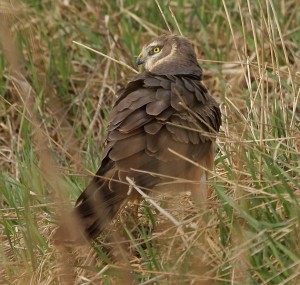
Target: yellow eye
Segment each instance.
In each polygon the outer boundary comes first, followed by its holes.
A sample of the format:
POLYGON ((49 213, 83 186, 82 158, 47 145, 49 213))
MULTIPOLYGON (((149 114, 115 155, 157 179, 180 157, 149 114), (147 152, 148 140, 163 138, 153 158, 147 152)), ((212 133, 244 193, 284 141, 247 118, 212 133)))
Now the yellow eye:
POLYGON ((154 53, 156 53, 160 52, 161 49, 159 47, 155 47, 153 50, 154 53))

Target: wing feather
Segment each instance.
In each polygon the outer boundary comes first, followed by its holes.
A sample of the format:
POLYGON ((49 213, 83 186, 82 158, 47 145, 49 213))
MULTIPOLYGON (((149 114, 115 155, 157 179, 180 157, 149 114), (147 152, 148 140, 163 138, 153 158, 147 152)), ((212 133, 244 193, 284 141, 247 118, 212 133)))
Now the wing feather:
POLYGON ((158 75, 147 72, 141 74, 124 88, 118 92, 116 102, 110 114, 109 124, 101 166, 90 184, 78 199, 76 211, 84 221, 86 233, 93 239, 107 224, 105 217, 109 216, 110 221, 127 197, 128 188, 126 177, 131 177, 137 185, 144 189, 151 189, 158 184, 172 181, 164 176, 189 179, 195 170, 195 166, 170 151, 171 150, 196 162, 200 163, 211 151, 212 139, 202 133, 218 131, 221 123, 221 117, 218 105, 210 96, 206 88, 199 82, 199 78, 192 75, 158 75), (95 203, 101 201, 100 205, 95 203), (146 171, 151 173, 139 172, 146 171))
MULTIPOLYGON (((201 149, 201 144, 205 145, 211 141, 206 135, 201 135, 201 130, 208 132, 214 130, 218 130, 220 122, 217 110, 218 110, 217 103, 209 99, 208 91, 203 85, 193 78, 168 75, 165 76, 146 73, 143 79, 143 86, 127 94, 114 108, 118 111, 111 120, 108 136, 108 140, 114 140, 112 150, 109 155, 110 159, 117 161, 123 160, 121 164, 122 168, 134 161, 132 155, 140 156, 143 150, 143 154, 153 156, 164 161, 171 159, 171 154, 165 150, 170 146, 177 150, 184 149, 183 154, 186 148, 185 146, 196 145, 201 149), (182 107, 182 104, 186 104, 188 108, 192 109, 199 116, 196 118, 182 107), (145 131, 148 136, 143 136, 145 131), (124 162, 127 158, 129 162, 124 162), (167 123, 171 121, 171 125, 167 123)), ((199 157, 199 151, 191 150, 196 152, 195 157, 199 157)), ((189 157, 194 156, 190 152, 189 157)))

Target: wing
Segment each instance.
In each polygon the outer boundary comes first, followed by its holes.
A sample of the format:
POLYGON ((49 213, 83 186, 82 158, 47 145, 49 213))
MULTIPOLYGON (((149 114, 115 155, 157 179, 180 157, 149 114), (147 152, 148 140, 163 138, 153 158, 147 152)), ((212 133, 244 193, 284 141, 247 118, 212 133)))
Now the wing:
MULTIPOLYGON (((104 160, 112 161, 119 176, 132 176, 140 187, 151 188, 157 183, 159 179, 150 179, 149 175, 133 173, 132 169, 147 171, 164 175, 183 176, 187 166, 181 158, 168 150, 170 149, 198 163, 206 154, 211 145, 214 135, 219 129, 221 122, 220 112, 217 104, 208 93, 207 89, 197 80, 184 76, 166 76, 144 73, 142 77, 130 84, 129 88, 124 88, 111 113, 107 139, 107 144, 104 154, 104 160)), ((117 188, 112 190, 118 192, 117 188)))
POLYGON ((110 114, 110 119, 102 162, 98 171, 90 184, 78 199, 76 210, 84 221, 84 226, 88 235, 92 238, 98 235, 105 225, 103 218, 108 216, 109 221, 117 212, 123 201, 127 199, 128 186, 126 182, 126 176, 131 177, 140 188, 147 190, 162 182, 169 181, 168 176, 190 179, 191 163, 181 158, 180 155, 199 163, 209 152, 214 139, 214 135, 219 129, 221 122, 221 118, 218 105, 208 93, 207 89, 196 78, 185 76, 155 75, 145 71, 118 93, 118 98, 110 114))

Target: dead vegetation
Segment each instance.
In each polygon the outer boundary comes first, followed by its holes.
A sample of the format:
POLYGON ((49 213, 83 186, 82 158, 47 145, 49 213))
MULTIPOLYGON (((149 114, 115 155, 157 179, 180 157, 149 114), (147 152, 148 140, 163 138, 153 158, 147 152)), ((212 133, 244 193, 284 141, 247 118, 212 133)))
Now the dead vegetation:
POLYGON ((300 9, 296 1, 203 1, 197 4, 192 1, 170 1, 170 8, 159 1, 28 1, 2 1, 0 5, 0 229, 1 236, 0 284, 214 284, 297 284, 300 260, 299 243, 299 202, 300 128, 299 108, 300 80, 299 35, 300 9), (135 73, 134 61, 144 43, 154 36, 168 31, 165 20, 174 33, 181 32, 193 41, 200 62, 205 72, 205 83, 221 104, 223 119, 222 131, 217 141, 215 171, 211 179, 212 193, 207 211, 201 213, 195 209, 186 193, 174 197, 166 194, 158 199, 159 205, 177 221, 175 225, 168 217, 147 202, 142 202, 137 218, 133 213, 134 205, 129 205, 112 228, 119 236, 118 242, 102 236, 94 246, 68 250, 56 247, 52 240, 58 213, 62 214, 83 189, 90 176, 99 164, 108 113, 114 100, 115 91, 126 83, 135 73), (102 56, 73 42, 74 41, 99 51, 102 56))

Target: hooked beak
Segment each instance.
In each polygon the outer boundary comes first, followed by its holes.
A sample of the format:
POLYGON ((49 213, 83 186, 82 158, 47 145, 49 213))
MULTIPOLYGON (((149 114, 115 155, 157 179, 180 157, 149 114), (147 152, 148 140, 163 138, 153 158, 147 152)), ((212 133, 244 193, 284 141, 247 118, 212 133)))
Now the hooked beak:
POLYGON ((136 65, 140 65, 145 63, 146 58, 143 54, 143 52, 141 52, 137 58, 136 61, 136 65))

